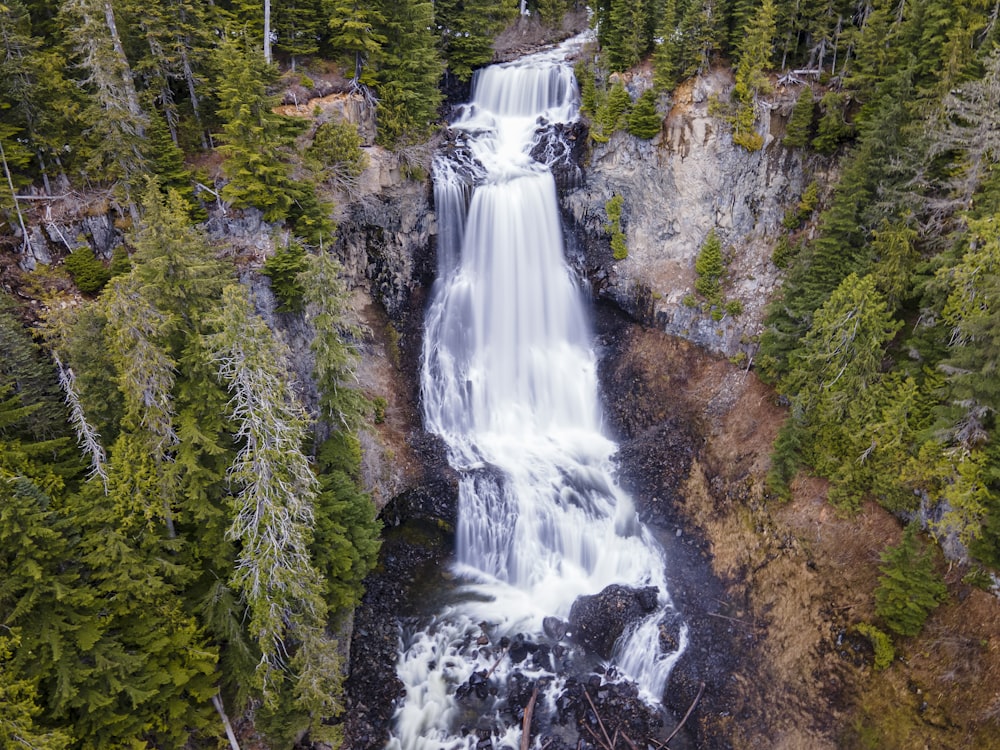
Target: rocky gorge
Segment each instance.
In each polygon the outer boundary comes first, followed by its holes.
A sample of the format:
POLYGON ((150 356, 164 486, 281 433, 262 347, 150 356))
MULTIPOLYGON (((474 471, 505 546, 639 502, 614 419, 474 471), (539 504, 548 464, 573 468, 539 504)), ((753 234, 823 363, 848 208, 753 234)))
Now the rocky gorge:
MULTIPOLYGON (((779 138, 795 92, 777 92, 769 101, 764 150, 751 154, 734 147, 725 124, 710 108, 732 86, 728 71, 720 68, 677 91, 660 135, 648 142, 618 132, 605 144, 590 144, 585 128, 574 133, 578 146, 561 194, 570 260, 595 297, 594 321, 607 420, 619 444, 618 477, 666 548, 672 594, 695 636, 667 689, 666 704, 672 716, 651 715, 627 688, 607 688, 583 675, 567 693, 558 727, 543 727, 548 748, 602 746, 587 730, 598 716, 606 731, 661 742, 682 722, 670 748, 997 747, 996 722, 1000 712, 1000 616, 993 598, 948 572, 953 598, 929 621, 927 637, 904 644, 906 656, 885 673, 874 673, 872 646, 852 628, 872 616, 878 550, 900 538, 897 520, 872 504, 848 519, 826 504, 823 483, 803 477, 796 481, 792 502, 778 505, 767 497, 763 480, 784 408, 752 372, 754 346, 766 304, 781 281, 770 255, 781 219, 810 181, 829 182, 836 162, 807 158, 782 146, 779 138), (742 303, 742 313, 718 318, 686 300, 693 292, 695 258, 710 228, 724 241, 725 295, 742 303), (608 242, 606 204, 621 195, 628 257, 615 261, 608 242), (960 686, 968 683, 983 686, 974 696, 960 686)), ((399 626, 449 573, 457 488, 440 444, 421 430, 417 381, 424 309, 433 280, 436 221, 426 172, 431 150, 393 155, 368 144, 369 165, 355 191, 339 199, 337 255, 349 276, 354 312, 365 328, 358 377, 362 389, 385 400, 385 418, 363 438, 365 482, 381 510, 385 531, 379 566, 368 579, 365 600, 353 618, 344 726, 347 748, 382 748, 400 686, 395 676, 399 626)), ((30 251, 18 260, 24 270, 55 263, 78 236, 107 258, 122 236, 105 210, 78 211, 67 199, 33 227, 30 251)), ((238 215, 215 211, 208 230, 233 242, 245 280, 257 289, 258 307, 301 353, 300 320, 275 311, 259 266, 281 240, 251 211, 238 215)), ((509 711, 523 719, 532 694, 525 684, 509 711)), ((491 642, 483 643, 501 658, 515 658, 511 643, 491 642)), ((488 680, 467 687, 471 711, 488 680)), ((645 85, 641 74, 629 82, 636 90, 645 85)))

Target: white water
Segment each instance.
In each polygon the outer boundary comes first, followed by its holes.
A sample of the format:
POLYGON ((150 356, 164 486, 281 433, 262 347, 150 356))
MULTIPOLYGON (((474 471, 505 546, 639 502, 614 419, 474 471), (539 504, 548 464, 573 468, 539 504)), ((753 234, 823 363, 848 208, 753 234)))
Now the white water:
MULTIPOLYGON (((577 119, 577 92, 565 47, 478 73, 472 102, 451 127, 464 133, 472 159, 440 156, 435 163, 435 197, 439 221, 438 278, 426 322, 422 384, 426 427, 446 440, 451 463, 461 474, 456 572, 461 584, 451 603, 414 633, 404 634, 398 670, 406 690, 388 747, 394 750, 456 750, 475 747, 475 733, 463 737, 459 726, 492 728, 494 747, 519 747, 520 726, 504 727, 497 713, 504 696, 483 701, 474 715, 453 700, 454 691, 476 671, 491 670, 490 684, 503 684, 513 667, 493 649, 477 646, 484 622, 491 641, 520 632, 541 641, 544 617, 566 618, 576 597, 597 593, 611 583, 657 587, 659 609, 618 642, 613 660, 618 672, 635 681, 649 701, 659 702, 670 670, 687 641, 683 627, 679 652, 661 653, 657 625, 670 607, 661 548, 637 519, 632 501, 613 481, 611 458, 617 446, 602 433, 596 362, 583 294, 566 264, 554 180, 547 167, 529 157, 540 123, 569 123, 577 119)), ((554 676, 535 713, 550 707, 562 683, 554 676)), ((545 670, 516 664, 528 677, 542 677, 545 670)))

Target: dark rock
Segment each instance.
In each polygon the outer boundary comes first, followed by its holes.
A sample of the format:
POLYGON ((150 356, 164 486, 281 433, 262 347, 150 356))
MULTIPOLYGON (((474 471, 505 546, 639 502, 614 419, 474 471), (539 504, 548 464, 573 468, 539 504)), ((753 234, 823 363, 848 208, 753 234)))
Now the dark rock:
POLYGON ((567 629, 567 623, 562 619, 552 616, 548 616, 543 619, 543 632, 549 637, 557 641, 561 640, 565 637, 567 629))
POLYGON ((602 658, 608 660, 611 656, 615 642, 630 624, 640 619, 651 611, 650 600, 655 608, 657 592, 655 587, 639 589, 613 584, 596 595, 579 597, 572 606, 569 617, 569 622, 573 639, 602 658))

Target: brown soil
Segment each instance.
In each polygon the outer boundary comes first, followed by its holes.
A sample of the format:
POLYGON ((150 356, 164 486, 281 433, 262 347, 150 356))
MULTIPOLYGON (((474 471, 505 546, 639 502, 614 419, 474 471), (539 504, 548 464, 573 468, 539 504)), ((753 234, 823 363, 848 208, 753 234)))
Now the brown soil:
POLYGON ((644 403, 693 418, 704 440, 683 488, 680 512, 709 545, 712 568, 725 584, 729 602, 721 615, 746 634, 728 688, 712 702, 728 709, 699 717, 705 747, 789 749, 866 748, 1000 748, 1000 601, 960 581, 965 570, 940 564, 949 588, 949 600, 932 615, 919 638, 895 639, 897 658, 887 670, 874 672, 872 645, 852 628, 860 622, 874 622, 873 599, 881 550, 900 539, 901 523, 873 502, 847 517, 827 503, 824 481, 800 475, 793 485, 793 499, 785 504, 768 498, 764 484, 771 446, 785 415, 773 392, 751 373, 658 332, 632 328, 615 368, 628 370, 644 403))

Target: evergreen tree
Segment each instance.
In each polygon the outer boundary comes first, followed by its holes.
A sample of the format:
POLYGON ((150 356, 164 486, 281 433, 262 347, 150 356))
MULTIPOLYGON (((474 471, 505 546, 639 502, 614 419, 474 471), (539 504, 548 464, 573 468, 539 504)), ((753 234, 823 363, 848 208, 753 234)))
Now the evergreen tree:
POLYGON ((656 33, 656 45, 653 55, 654 79, 654 88, 659 91, 672 91, 679 82, 680 74, 680 47, 679 43, 681 36, 679 25, 678 0, 665 0, 656 33))
POLYGON ((660 133, 662 127, 663 119, 656 109, 656 99, 654 90, 649 89, 640 96, 629 115, 627 128, 629 133, 639 138, 646 139, 651 139, 660 133))
POLYGON ((769 90, 769 83, 764 70, 770 62, 775 32, 775 14, 773 0, 764 0, 760 10, 746 28, 746 35, 740 48, 740 59, 735 76, 734 96, 737 102, 737 109, 733 119, 733 142, 751 151, 759 150, 763 145, 763 139, 755 130, 756 110, 756 98, 758 94, 769 90))
POLYGON ((1000 408, 1000 387, 996 375, 1000 359, 1000 234, 994 218, 972 221, 970 225, 969 248, 956 265, 939 271, 939 277, 946 281, 950 291, 941 314, 944 323, 950 331, 949 346, 942 367, 946 373, 948 404, 944 418, 951 439, 968 449, 984 442, 995 424, 995 416, 1000 408))
POLYGON ((720 32, 722 17, 719 0, 691 0, 680 20, 678 33, 676 70, 680 79, 704 73, 708 70, 713 56, 720 48, 720 32))
POLYGON ((343 190, 349 190, 356 187, 357 179, 368 165, 367 155, 361 149, 362 139, 357 127, 349 122, 340 120, 329 120, 318 125, 312 142, 306 154, 313 162, 320 181, 343 190))
MULTIPOLYGON (((490 0, 438 0, 434 4, 434 21, 440 35, 440 51, 449 72, 461 81, 469 81, 474 70, 491 62, 493 55, 493 40, 506 24, 510 23, 517 14, 517 4, 509 0, 497 3, 490 0)), ((559 21, 550 17, 559 5, 565 11, 565 3, 561 0, 554 0, 548 9, 541 12, 542 20, 547 23, 559 21)))
POLYGON ((875 593, 876 613, 892 631, 904 636, 913 636, 919 633, 928 615, 946 598, 947 590, 935 572, 930 551, 923 550, 917 535, 917 527, 911 523, 905 530, 900 544, 886 549, 881 556, 880 581, 875 593))
POLYGON ((425 137, 437 115, 437 108, 443 98, 437 84, 443 72, 443 67, 438 56, 433 35, 433 4, 424 0, 405 0, 397 3, 386 3, 383 8, 385 45, 378 75, 379 104, 377 111, 379 128, 377 137, 381 145, 392 147, 425 137))
POLYGON ((828 155, 834 153, 841 143, 850 133, 850 127, 844 119, 845 95, 830 90, 821 99, 819 104, 821 115, 817 127, 817 133, 812 142, 812 146, 821 153, 828 155))
POLYGON ((800 148, 808 144, 810 140, 814 110, 814 98, 812 88, 808 86, 804 86, 797 99, 788 123, 784 140, 786 146, 792 148, 800 148))
POLYGON ((607 54, 608 64, 612 71, 624 71, 636 65, 648 49, 650 41, 647 35, 650 11, 646 0, 610 0, 610 9, 609 16, 610 28, 603 46, 607 54))
POLYGON ((256 676, 266 698, 275 699, 282 670, 287 667, 296 642, 321 636, 325 621, 325 604, 322 597, 323 579, 313 564, 309 549, 318 483, 302 450, 306 435, 306 418, 293 395, 284 366, 287 354, 261 319, 253 311, 243 289, 233 284, 223 292, 223 304, 214 321, 217 332, 206 336, 206 345, 231 393, 231 417, 236 423, 242 447, 230 471, 230 480, 240 489, 233 501, 233 522, 228 534, 241 545, 232 580, 233 587, 245 597, 250 617, 249 630, 262 652, 256 676))
POLYGON ((709 233, 703 243, 695 263, 695 269, 697 276, 695 283, 695 289, 700 294, 711 304, 719 304, 721 300, 721 279, 725 271, 722 254, 722 243, 713 228, 709 233))
POLYGON ((66 18, 66 29, 78 56, 81 65, 88 73, 87 84, 92 93, 92 104, 86 117, 93 132, 93 153, 89 166, 92 175, 103 180, 119 181, 126 205, 135 213, 135 193, 147 164, 143 143, 148 127, 148 117, 142 107, 134 84, 132 71, 122 45, 114 10, 110 0, 65 0, 62 8, 66 18))
POLYGON ((331 36, 330 41, 335 51, 350 56, 353 66, 353 82, 356 86, 360 83, 374 83, 374 77, 362 77, 365 63, 378 62, 387 39, 380 31, 386 20, 379 5, 358 0, 331 0, 328 11, 331 36))
POLYGON ((296 68, 297 58, 316 54, 319 50, 320 30, 325 21, 321 0, 274 0, 272 4, 273 28, 276 34, 276 48, 289 56, 292 70, 296 68))
POLYGON ((240 40, 227 37, 220 46, 218 56, 219 77, 218 96, 220 105, 218 113, 223 122, 222 145, 219 149, 225 157, 223 168, 230 181, 223 187, 222 196, 238 207, 254 206, 262 210, 265 221, 280 221, 288 216, 293 205, 296 191, 286 160, 286 153, 292 139, 291 124, 284 118, 272 112, 276 100, 267 94, 266 85, 274 73, 258 56, 251 54, 240 40))

